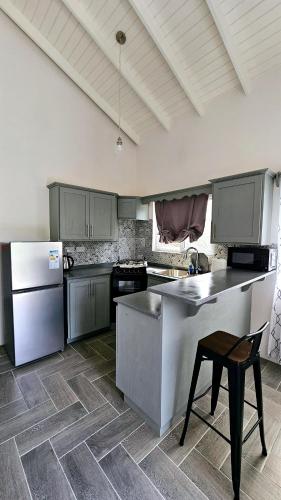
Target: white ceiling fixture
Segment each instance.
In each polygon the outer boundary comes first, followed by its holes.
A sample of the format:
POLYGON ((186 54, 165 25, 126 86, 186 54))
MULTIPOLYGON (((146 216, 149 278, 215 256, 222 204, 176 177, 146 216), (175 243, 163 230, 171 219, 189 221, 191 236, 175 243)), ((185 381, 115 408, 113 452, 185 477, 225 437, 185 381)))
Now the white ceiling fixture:
POLYGON ((227 25, 227 21, 221 11, 220 6, 218 0, 205 0, 207 4, 223 43, 226 50, 234 68, 243 90, 246 95, 250 93, 251 87, 250 80, 244 67, 239 56, 239 52, 233 39, 230 33, 227 25))
MULTIPOLYGON (((90 18, 85 9, 77 0, 61 0, 70 11, 75 18, 99 47, 114 66, 119 70, 118 65, 118 60, 115 47, 112 43, 108 43, 98 25, 92 18, 90 18)), ((168 131, 170 127, 170 120, 167 114, 161 110, 157 101, 147 90, 147 88, 140 82, 138 82, 138 77, 128 66, 123 65, 121 74, 122 76, 132 88, 142 101, 152 113, 161 125, 168 131)))
POLYGON ((145 27, 151 37, 165 60, 179 84, 197 112, 201 117, 204 113, 204 108, 190 82, 177 59, 176 55, 164 36, 160 28, 155 21, 150 11, 149 6, 146 0, 128 0, 145 27))
MULTIPOLYGON (((28 20, 11 2, 10 0, 0 0, 0 7, 50 58, 97 104, 118 126, 119 122, 119 115, 93 88, 68 62, 54 47, 28 20)), ((121 120, 120 125, 123 130, 134 143, 139 144, 140 140, 139 137, 131 127, 123 120, 121 120)))

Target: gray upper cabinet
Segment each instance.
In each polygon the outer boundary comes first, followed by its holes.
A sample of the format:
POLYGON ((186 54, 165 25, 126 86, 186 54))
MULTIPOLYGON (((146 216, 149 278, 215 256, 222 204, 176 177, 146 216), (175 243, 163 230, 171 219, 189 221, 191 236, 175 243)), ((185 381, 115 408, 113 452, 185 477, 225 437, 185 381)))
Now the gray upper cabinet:
POLYGON ((148 204, 142 204, 140 198, 136 197, 130 198, 132 197, 118 197, 118 218, 121 219, 147 220, 148 220, 149 216, 148 209, 148 204))
POLYGON ((273 177, 271 173, 263 170, 252 173, 239 175, 226 178, 213 180, 212 225, 212 243, 226 243, 259 244, 264 245, 270 243, 273 188, 273 177))
POLYGON ((118 239, 117 212, 117 195, 65 185, 54 183, 49 186, 50 218, 50 236, 51 240, 78 240, 82 241, 89 240, 98 240, 113 241, 118 239))
POLYGON ((97 240, 112 240, 116 239, 117 221, 117 201, 115 196, 105 194, 95 193, 90 193, 90 238, 97 240))
POLYGON ((86 191, 76 189, 60 188, 60 195, 59 199, 60 207, 60 239, 79 240, 89 238, 89 193, 86 191))
POLYGON ((73 340, 93 332, 110 326, 110 276, 106 275, 101 277, 69 280, 67 287, 67 311, 68 339, 73 340))

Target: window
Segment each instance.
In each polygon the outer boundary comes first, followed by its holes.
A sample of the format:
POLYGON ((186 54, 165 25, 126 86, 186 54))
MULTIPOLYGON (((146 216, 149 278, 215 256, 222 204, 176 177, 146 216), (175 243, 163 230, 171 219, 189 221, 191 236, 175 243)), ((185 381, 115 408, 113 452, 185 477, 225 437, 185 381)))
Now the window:
POLYGON ((171 243, 167 244, 159 242, 159 234, 156 220, 155 209, 155 203, 153 203, 153 231, 152 246, 152 250, 156 252, 175 253, 184 253, 188 248, 190 246, 197 248, 199 252, 205 253, 207 255, 213 255, 214 251, 215 245, 211 244, 211 227, 212 205, 212 199, 210 195, 209 197, 207 206, 205 226, 204 231, 201 237, 196 241, 191 243, 188 238, 181 243, 171 243))

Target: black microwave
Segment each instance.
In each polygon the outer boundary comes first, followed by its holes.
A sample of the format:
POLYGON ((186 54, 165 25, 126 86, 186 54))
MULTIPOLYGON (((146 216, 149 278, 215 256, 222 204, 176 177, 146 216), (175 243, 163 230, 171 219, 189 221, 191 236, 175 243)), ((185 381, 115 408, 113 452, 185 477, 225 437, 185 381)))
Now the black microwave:
POLYGON ((247 247, 229 247, 228 250, 228 256, 227 265, 233 268, 261 271, 270 271, 276 269, 277 265, 277 248, 247 247))

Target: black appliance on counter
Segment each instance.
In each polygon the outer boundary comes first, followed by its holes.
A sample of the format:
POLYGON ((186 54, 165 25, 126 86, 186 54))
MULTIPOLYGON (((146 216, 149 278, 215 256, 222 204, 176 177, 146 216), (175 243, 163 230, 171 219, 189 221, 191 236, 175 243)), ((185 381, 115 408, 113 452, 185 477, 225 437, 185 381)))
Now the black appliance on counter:
POLYGON ((120 261, 113 265, 112 273, 111 278, 111 322, 115 322, 116 318, 116 303, 112 300, 117 297, 146 290, 147 288, 147 280, 146 263, 142 260, 138 261, 130 260, 123 260, 125 261, 120 261))
POLYGON ((277 265, 277 248, 253 247, 248 247, 234 247, 228 248, 228 258, 227 265, 233 268, 237 268, 242 269, 260 271, 270 271, 276 269, 277 265))

